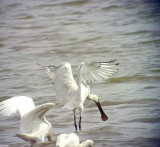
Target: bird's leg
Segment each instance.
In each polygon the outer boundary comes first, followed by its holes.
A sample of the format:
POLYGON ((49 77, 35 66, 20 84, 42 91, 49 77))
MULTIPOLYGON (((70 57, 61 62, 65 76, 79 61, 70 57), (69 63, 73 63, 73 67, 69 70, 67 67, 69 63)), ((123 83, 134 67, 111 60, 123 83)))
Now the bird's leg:
POLYGON ((81 117, 80 115, 79 124, 79 129, 81 132, 81 117))
POLYGON ((52 135, 51 133, 48 137, 47 135, 48 141, 53 141, 52 136, 52 135))
POLYGON ((77 128, 76 117, 76 109, 73 110, 74 116, 74 125, 77 132, 77 128))
POLYGON ((76 119, 76 115, 74 115, 74 125, 77 132, 77 128, 76 119))
POLYGON ((83 111, 84 107, 83 109, 83 104, 81 104, 79 108, 80 115, 79 122, 79 129, 81 132, 81 122, 83 111))

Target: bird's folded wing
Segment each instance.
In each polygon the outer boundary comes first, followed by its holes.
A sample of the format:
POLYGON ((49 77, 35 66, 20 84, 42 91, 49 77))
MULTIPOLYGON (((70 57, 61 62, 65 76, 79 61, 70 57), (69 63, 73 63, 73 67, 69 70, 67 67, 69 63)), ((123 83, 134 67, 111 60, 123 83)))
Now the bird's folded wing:
POLYGON ((0 104, 0 114, 2 114, 4 116, 9 116, 13 115, 18 112, 20 113, 21 117, 28 112, 35 108, 34 103, 32 99, 32 98, 24 96, 16 96, 18 97, 13 97, 4 101, 3 100, 0 104))
POLYGON ((33 146, 38 147, 46 147, 49 146, 47 147, 51 146, 49 147, 54 146, 52 145, 56 142, 54 141, 46 141, 42 142, 37 142, 36 145, 33 146))
POLYGON ((102 62, 89 62, 87 61, 82 63, 81 66, 82 76, 84 80, 88 83, 90 83, 96 81, 101 81, 106 80, 111 77, 118 71, 117 66, 120 63, 116 63, 116 60, 112 60, 114 61, 102 62))
POLYGON ((62 134, 57 137, 56 143, 57 147, 58 145, 61 146, 59 145, 64 146, 70 147, 68 146, 77 147, 79 146, 79 138, 75 133, 71 133, 69 134, 62 134))
POLYGON ((29 134, 23 133, 17 133, 16 136, 24 140, 25 141, 29 141, 33 143, 37 141, 37 138, 29 134))
POLYGON ((53 103, 46 103, 38 106, 33 110, 28 113, 25 117, 30 119, 33 120, 37 118, 38 118, 42 119, 48 111, 49 110, 56 104, 53 103))

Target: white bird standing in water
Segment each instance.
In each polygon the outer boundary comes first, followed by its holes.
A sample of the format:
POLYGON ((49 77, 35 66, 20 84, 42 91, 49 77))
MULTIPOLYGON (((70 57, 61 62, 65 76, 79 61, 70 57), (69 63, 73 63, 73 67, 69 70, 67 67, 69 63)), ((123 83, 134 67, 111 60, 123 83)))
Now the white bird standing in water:
POLYGON ((40 105, 36 107, 35 106, 33 101, 32 98, 24 96, 16 96, 18 97, 13 97, 4 101, 0 102, 0 116, 1 114, 4 116, 9 116, 13 115, 18 112, 20 113, 21 120, 20 121, 20 133, 16 134, 16 136, 17 136, 26 141, 27 141, 31 142, 32 146, 37 146, 37 144, 51 144, 48 142, 44 142, 45 137, 47 137, 50 142, 52 142, 52 127, 50 123, 46 120, 45 115, 49 109, 50 110, 55 104, 53 103, 47 103, 40 105))
POLYGON ((56 96, 56 100, 66 108, 72 110, 73 110, 74 118, 74 125, 76 130, 77 130, 76 117, 76 109, 79 109, 80 113, 79 126, 79 130, 81 130, 81 120, 84 107, 83 104, 86 98, 95 102, 100 111, 102 120, 106 121, 108 118, 101 107, 98 96, 90 94, 90 87, 86 84, 96 81, 100 81, 108 79, 111 76, 117 71, 116 65, 118 65, 119 64, 115 63, 116 60, 112 61, 106 62, 82 62, 80 65, 78 69, 77 80, 77 84, 75 81, 72 72, 71 66, 68 62, 60 66, 51 65, 46 67, 47 71, 48 74, 53 81, 55 89, 56 96))
POLYGON ((79 138, 75 133, 72 133, 68 134, 62 134, 57 137, 56 143, 56 147, 95 147, 95 145, 93 141, 91 140, 87 140, 81 143, 80 144, 79 138))

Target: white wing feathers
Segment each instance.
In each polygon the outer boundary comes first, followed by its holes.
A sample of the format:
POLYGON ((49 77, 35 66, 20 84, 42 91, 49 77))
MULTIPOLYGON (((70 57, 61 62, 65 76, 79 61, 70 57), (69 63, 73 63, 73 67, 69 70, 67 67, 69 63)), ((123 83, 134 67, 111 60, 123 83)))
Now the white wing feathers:
MULTIPOLYGON (((88 61, 81 63, 81 70, 82 76, 84 81, 88 83, 91 83, 95 81, 101 81, 106 80, 114 75, 119 69, 118 70, 117 65, 120 63, 116 63, 116 60, 111 60, 113 61, 103 62, 96 62, 88 61)), ((46 67, 46 71, 49 77, 53 80, 54 80, 56 75, 56 71, 60 66, 59 67, 52 65, 46 67)))
POLYGON ((33 120, 37 118, 43 119, 48 110, 52 108, 55 104, 53 103, 46 103, 38 106, 27 114, 27 116, 31 118, 33 120))
POLYGON ((88 83, 94 82, 95 81, 99 81, 106 80, 112 76, 118 71, 117 67, 116 66, 120 63, 115 63, 116 60, 112 60, 114 61, 104 62, 83 62, 81 65, 81 70, 83 79, 88 83))
POLYGON ((4 116, 9 116, 13 115, 18 112, 20 113, 21 119, 22 117, 22 116, 35 108, 34 102, 33 102, 32 98, 24 96, 16 96, 18 97, 13 97, 4 101, 3 100, 0 104, 0 114, 2 114, 4 116))
POLYGON ((31 134, 23 133, 17 133, 16 136, 26 141, 31 141, 29 142, 33 143, 37 141, 37 138, 33 136, 29 135, 31 134))
POLYGON ((57 68, 56 66, 52 65, 46 67, 46 72, 51 79, 53 80, 55 77, 55 72, 57 68))
POLYGON ((45 115, 48 111, 49 110, 56 104, 52 103, 46 103, 41 105, 40 105, 35 108, 25 115, 24 116, 22 120, 21 119, 21 124, 20 128, 21 132, 26 132, 30 133, 35 132, 40 129, 40 128, 42 125, 41 123, 44 121, 40 121, 45 119, 45 115))

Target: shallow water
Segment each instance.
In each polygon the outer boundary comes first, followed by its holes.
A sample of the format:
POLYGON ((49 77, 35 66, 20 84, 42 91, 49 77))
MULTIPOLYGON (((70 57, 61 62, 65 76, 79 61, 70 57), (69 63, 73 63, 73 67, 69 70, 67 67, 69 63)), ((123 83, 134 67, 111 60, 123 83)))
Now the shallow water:
MULTIPOLYGON (((105 61, 117 59, 120 64, 118 74, 113 78, 102 83, 90 84, 92 93, 97 94, 100 98, 104 110, 109 118, 107 122, 102 122, 96 107, 91 101, 86 100, 84 114, 82 120, 82 132, 78 133, 81 141, 88 139, 93 139, 97 147, 115 146, 122 147, 135 146, 156 147, 160 146, 160 57, 160 3, 157 1, 152 2, 147 0, 131 1, 125 0, 120 1, 116 0, 74 0, 61 0, 57 1, 45 0, 27 1, 13 0, 1 0, 0 7, 0 85, 0 100, 19 95, 24 95, 32 97, 36 105, 42 104, 46 102, 55 102, 55 93, 51 82, 44 70, 36 64, 49 65, 65 61, 70 62, 73 66, 74 75, 78 65, 85 60, 92 60, 105 61)), ((19 131, 19 116, 14 117, 0 117, 0 146, 19 147, 26 147, 30 145, 14 135, 19 131)), ((63 110, 58 105, 48 113, 47 118, 53 126, 54 141, 59 134, 74 132, 73 119, 72 112, 63 110)))

